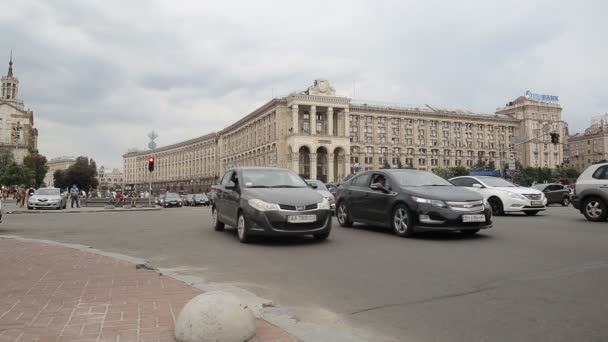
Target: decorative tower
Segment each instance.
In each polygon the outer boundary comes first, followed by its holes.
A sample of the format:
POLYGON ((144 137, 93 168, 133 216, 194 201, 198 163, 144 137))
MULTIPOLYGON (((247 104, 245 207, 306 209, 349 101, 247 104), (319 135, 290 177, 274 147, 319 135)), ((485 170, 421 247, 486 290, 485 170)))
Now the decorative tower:
POLYGON ((13 76, 13 71, 12 50, 11 53, 9 63, 9 67, 7 75, 1 78, 1 85, 0 100, 4 100, 15 101, 17 100, 18 90, 18 83, 19 83, 18 79, 13 76))

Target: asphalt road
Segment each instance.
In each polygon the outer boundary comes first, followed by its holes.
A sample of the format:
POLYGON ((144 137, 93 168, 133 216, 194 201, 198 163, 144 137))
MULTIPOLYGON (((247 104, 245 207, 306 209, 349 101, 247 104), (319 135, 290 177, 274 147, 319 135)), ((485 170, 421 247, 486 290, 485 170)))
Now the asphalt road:
POLYGON ((548 211, 535 217, 520 215, 495 218, 495 227, 469 239, 456 234, 430 234, 411 239, 399 238, 383 230, 360 226, 350 229, 340 228, 335 221, 330 240, 320 243, 308 238, 262 240, 248 245, 239 244, 234 231, 216 232, 210 227, 210 210, 198 208, 168 209, 158 212, 73 214, 7 215, 0 227, 0 234, 84 244, 103 250, 147 259, 155 266, 203 277, 209 281, 236 284, 291 310, 301 320, 327 324, 365 336, 375 341, 608 341, 608 223, 589 223, 573 208, 551 207, 548 211))

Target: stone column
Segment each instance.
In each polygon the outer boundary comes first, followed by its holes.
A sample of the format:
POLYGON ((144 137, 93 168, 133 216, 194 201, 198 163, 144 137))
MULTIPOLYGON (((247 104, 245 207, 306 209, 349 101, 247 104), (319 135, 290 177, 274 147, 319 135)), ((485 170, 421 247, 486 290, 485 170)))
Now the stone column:
POLYGON ((299 175, 299 153, 297 152, 293 153, 292 152, 291 161, 291 170, 295 172, 299 175))
POLYGON ((334 178, 335 177, 334 172, 334 155, 335 154, 332 153, 328 154, 328 174, 327 172, 328 177, 327 181, 329 182, 333 182, 335 181, 334 178))
POLYGON ((315 153, 311 153, 309 154, 310 162, 310 177, 312 180, 316 180, 317 178, 317 154, 315 153))
POLYGON ((341 136, 347 137, 349 134, 349 109, 348 107, 344 109, 343 113, 343 135, 341 136))
POLYGON ((344 174, 343 176, 345 177, 349 175, 350 175, 351 171, 350 158, 350 154, 345 154, 344 157, 344 174))
POLYGON ((299 108, 297 104, 293 104, 295 105, 292 105, 292 131, 295 135, 296 134, 299 132, 298 124, 299 126, 299 108))
POLYGON ((328 107, 327 112, 327 123, 328 121, 327 128, 328 130, 327 135, 331 136, 335 135, 333 133, 333 109, 332 107, 328 107))
POLYGON ((311 134, 311 135, 315 135, 317 134, 316 125, 316 106, 312 105, 310 107, 310 122, 311 130, 310 128, 311 134))

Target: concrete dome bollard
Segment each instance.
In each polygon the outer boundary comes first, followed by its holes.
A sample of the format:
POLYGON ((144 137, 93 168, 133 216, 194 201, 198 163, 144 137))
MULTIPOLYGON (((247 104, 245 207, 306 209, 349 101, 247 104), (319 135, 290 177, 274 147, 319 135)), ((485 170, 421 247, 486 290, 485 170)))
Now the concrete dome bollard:
POLYGON ((241 303, 237 297, 232 294, 221 291, 210 291, 197 296, 188 302, 183 308, 178 316, 175 326, 175 336, 178 342, 243 342, 248 340, 255 336, 256 332, 256 327, 255 318, 251 310, 245 305, 241 303))

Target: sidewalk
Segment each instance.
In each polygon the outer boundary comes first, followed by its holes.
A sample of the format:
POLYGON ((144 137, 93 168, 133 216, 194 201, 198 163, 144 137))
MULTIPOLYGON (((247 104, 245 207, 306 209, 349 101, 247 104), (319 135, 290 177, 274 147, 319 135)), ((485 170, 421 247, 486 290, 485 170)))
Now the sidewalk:
POLYGON ((58 210, 50 209, 28 210, 27 207, 20 208, 14 203, 10 203, 5 204, 2 209, 4 214, 54 214, 77 213, 88 213, 111 212, 124 212, 147 211, 158 211, 162 209, 161 207, 156 207, 152 208, 146 207, 130 208, 116 207, 118 208, 107 209, 104 207, 90 207, 70 208, 69 206, 65 209, 58 210))
MULTIPOLYGON (((22 342, 71 341, 87 342, 174 341, 173 328, 175 320, 183 306, 192 298, 203 292, 182 282, 150 270, 136 268, 135 264, 100 255, 57 245, 38 242, 0 238, 0 341, 22 342)), ((257 336, 250 342, 294 342, 298 340, 266 321, 257 319, 257 336)))

